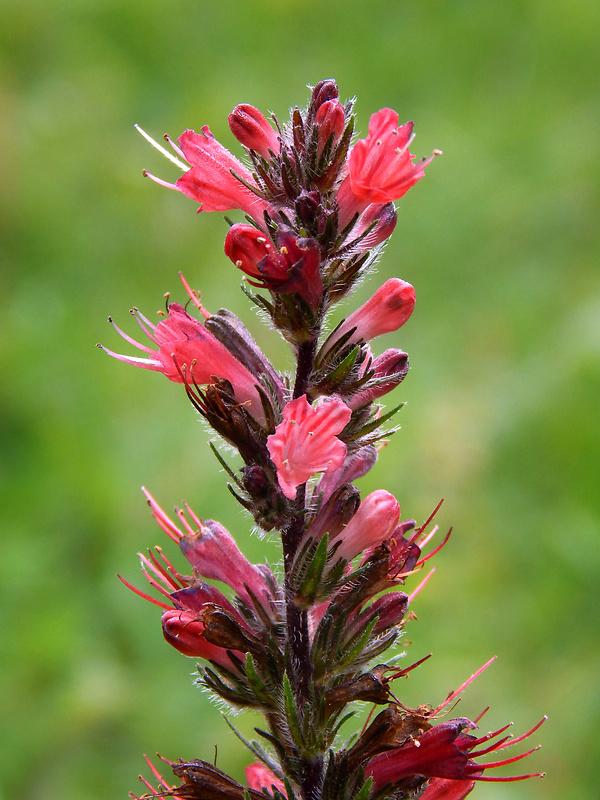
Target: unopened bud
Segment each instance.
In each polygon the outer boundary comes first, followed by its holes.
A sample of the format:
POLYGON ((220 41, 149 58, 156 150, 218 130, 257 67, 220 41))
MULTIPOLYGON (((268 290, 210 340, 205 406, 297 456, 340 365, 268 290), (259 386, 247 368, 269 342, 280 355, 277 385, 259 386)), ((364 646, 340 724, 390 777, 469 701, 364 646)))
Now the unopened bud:
POLYGON ((354 410, 362 407, 388 393, 401 383, 408 372, 409 364, 407 354, 398 349, 388 349, 373 361, 371 368, 374 374, 363 390, 355 394, 347 400, 347 404, 354 410))
POLYGON ((316 122, 319 127, 318 146, 319 154, 323 149, 331 136, 334 145, 340 138, 344 130, 345 124, 345 113, 343 105, 337 99, 325 101, 317 111, 316 118, 316 122))
POLYGON ((349 561, 365 549, 381 543, 390 537, 398 524, 400 513, 400 505, 394 496, 385 490, 376 490, 370 494, 362 501, 358 510, 349 523, 334 542, 341 542, 336 552, 337 556, 349 561))
POLYGON ((345 483, 337 489, 323 506, 316 518, 307 531, 307 536, 318 540, 327 532, 331 540, 340 534, 348 524, 356 512, 360 504, 360 493, 358 489, 349 483, 345 483))
POLYGON ((317 83, 313 89, 311 103, 311 107, 314 113, 316 114, 323 103, 328 101, 337 99, 339 96, 339 90, 336 83, 333 79, 327 79, 317 83))
MULTIPOLYGON (((166 641, 184 655, 213 661, 228 669, 232 669, 232 662, 224 648, 208 641, 205 637, 205 624, 197 613, 173 609, 164 612, 162 619, 163 634, 166 641)), ((236 655, 243 660, 243 654, 240 650, 236 655)))
POLYGON ((241 144, 254 151, 267 160, 278 154, 280 150, 280 143, 277 134, 262 113, 252 105, 242 104, 237 106, 229 115, 228 120, 231 131, 241 144))
POLYGON ((372 249, 385 241, 393 234, 397 221, 397 212, 392 202, 382 205, 370 204, 360 216, 351 232, 352 246, 362 252, 372 249))
POLYGON ((345 334, 355 328, 347 343, 355 343, 360 340, 369 341, 380 335, 395 331, 401 327, 410 317, 413 311, 415 303, 415 292, 412 285, 398 278, 392 278, 385 282, 366 303, 350 315, 337 330, 329 344, 332 344, 345 334))

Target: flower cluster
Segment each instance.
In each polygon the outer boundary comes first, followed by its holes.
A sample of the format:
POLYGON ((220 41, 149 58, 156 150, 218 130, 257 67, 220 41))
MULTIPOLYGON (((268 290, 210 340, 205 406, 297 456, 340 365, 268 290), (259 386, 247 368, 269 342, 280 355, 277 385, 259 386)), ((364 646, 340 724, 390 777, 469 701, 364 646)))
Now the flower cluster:
POLYGON ((317 83, 305 110, 294 108, 286 125, 243 103, 229 114, 230 129, 247 154, 245 165, 219 143, 205 125, 199 134, 187 129, 175 143, 166 137, 175 155, 141 132, 184 173, 173 183, 145 172, 153 180, 198 202, 200 211, 242 210, 247 221, 231 223, 224 244, 225 254, 246 277, 248 296, 290 344, 296 365, 293 376, 279 372, 262 352, 242 322, 227 309, 210 314, 184 280, 189 305, 172 303, 156 325, 134 308, 132 312, 151 346, 114 327, 143 357, 105 351, 123 362, 160 373, 182 386, 195 409, 242 460, 236 469, 212 446, 231 480, 230 489, 261 530, 280 532, 284 564, 278 577, 268 566, 249 563, 221 523, 200 518, 187 506, 170 518, 149 493, 145 494, 156 522, 181 551, 191 569, 182 575, 158 547, 141 558, 143 571, 157 597, 126 585, 162 609, 163 638, 181 653, 200 660, 198 682, 235 708, 252 708, 264 714, 266 728, 250 746, 256 760, 247 768, 247 788, 203 760, 168 762, 180 784, 172 788, 151 764, 157 787, 145 781, 150 797, 301 800, 379 800, 386 797, 458 800, 470 793, 477 781, 514 780, 530 776, 491 778, 487 772, 529 754, 489 762, 479 758, 521 741, 539 727, 514 740, 502 735, 505 729, 478 736, 473 733, 480 719, 435 720, 471 679, 438 707, 407 708, 392 692, 393 681, 411 672, 418 664, 400 670, 380 658, 401 636, 411 603, 428 578, 408 594, 402 588, 448 540, 428 549, 437 530, 432 516, 422 524, 401 518, 400 503, 384 488, 362 497, 354 482, 375 466, 379 442, 394 431, 385 426, 400 406, 385 414, 379 401, 401 383, 408 371, 408 355, 396 347, 376 353, 375 338, 397 331, 410 319, 416 301, 413 286, 398 278, 387 280, 368 301, 331 330, 326 329, 327 313, 373 265, 396 223, 395 203, 422 177, 433 157, 414 161, 412 123, 399 124, 397 113, 386 108, 372 115, 366 138, 354 140, 353 102, 341 103, 334 80, 317 83), (345 744, 340 733, 349 705, 358 701, 384 707, 353 741, 345 744), (188 313, 190 302, 200 315, 188 313))

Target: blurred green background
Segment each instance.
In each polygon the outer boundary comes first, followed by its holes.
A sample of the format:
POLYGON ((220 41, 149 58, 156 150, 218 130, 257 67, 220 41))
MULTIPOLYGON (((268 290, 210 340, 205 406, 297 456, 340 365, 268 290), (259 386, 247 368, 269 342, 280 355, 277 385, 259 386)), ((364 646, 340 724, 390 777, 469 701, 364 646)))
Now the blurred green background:
MULTIPOLYGON (((409 401, 399 415, 402 427, 362 485, 366 492, 382 486, 399 496, 405 517, 423 519, 443 496, 440 524, 456 532, 437 560, 437 573, 414 605, 420 620, 408 625, 409 657, 435 656, 396 689, 406 703, 437 702, 495 653, 499 659, 467 692, 456 713, 473 716, 489 703, 486 730, 512 719, 519 734, 548 712, 550 720, 533 738, 544 745, 524 769, 549 771, 545 781, 478 786, 474 798, 598 798, 599 652, 598 642, 600 379, 600 275, 598 270, 599 6, 596 0, 457 0, 450 2, 267 0, 53 0, 3 0, 0 15, 1 194, 3 331, 0 339, 2 456, 0 466, 2 537, 0 565, 2 677, 1 797, 25 800, 107 800, 138 790, 143 753, 205 758, 240 777, 249 758, 207 697, 190 685, 194 663, 163 644, 157 609, 133 596, 114 576, 117 571, 142 586, 135 551, 166 540, 151 519, 138 487, 146 484, 167 509, 187 499, 200 515, 226 523, 251 558, 277 560, 277 545, 249 536, 250 524, 234 504, 181 387, 112 360, 93 347, 98 340, 118 350, 124 346, 105 320, 109 313, 133 333, 128 310, 133 304, 152 315, 168 289, 181 300, 180 268, 213 311, 224 305, 239 313, 281 367, 290 366, 285 351, 262 325, 239 291, 240 276, 221 253, 226 226, 220 215, 195 215, 193 202, 141 179, 142 167, 171 180, 178 174, 132 129, 135 121, 157 137, 206 124, 232 151, 241 152, 227 128, 226 115, 240 101, 286 116, 288 106, 307 102, 306 85, 335 76, 343 98, 357 94, 358 129, 365 135, 370 112, 389 105, 416 123, 415 153, 445 152, 401 202, 398 226, 375 276, 349 301, 352 309, 388 277, 398 275, 416 285, 418 305, 409 325, 377 347, 400 345, 411 354, 411 373, 392 399, 409 401)), ((241 714, 236 723, 248 733, 256 721, 241 714)))

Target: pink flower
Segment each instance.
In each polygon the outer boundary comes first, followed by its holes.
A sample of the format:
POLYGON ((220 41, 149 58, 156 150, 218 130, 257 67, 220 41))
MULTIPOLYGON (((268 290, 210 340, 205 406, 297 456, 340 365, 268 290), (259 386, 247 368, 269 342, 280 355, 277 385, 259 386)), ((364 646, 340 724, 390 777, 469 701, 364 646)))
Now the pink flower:
POLYGON ((285 785, 270 769, 260 762, 255 762, 246 767, 245 771, 245 775, 247 783, 250 788, 260 792, 264 789, 271 793, 273 786, 286 796, 285 785))
POLYGON ((319 472, 329 472, 342 466, 346 453, 346 445, 336 437, 350 421, 351 411, 344 402, 336 398, 325 401, 314 407, 309 404, 305 395, 298 398, 287 403, 283 411, 283 422, 276 427, 276 432, 267 438, 267 446, 271 457, 277 469, 278 482, 284 494, 290 499, 295 499, 297 486, 304 483, 315 474, 319 472))
POLYGON ((385 490, 376 490, 367 496, 361 503, 357 511, 348 524, 337 537, 333 539, 333 543, 341 542, 336 551, 336 556, 349 561, 364 550, 370 547, 378 545, 387 539, 391 537, 398 524, 400 516, 400 505, 394 496, 385 490))
MULTIPOLYGON (((266 610, 270 609, 271 592, 265 574, 269 576, 273 584, 276 585, 267 567, 252 564, 242 553, 230 533, 218 522, 211 520, 201 521, 186 503, 185 509, 191 520, 191 524, 183 510, 175 509, 183 530, 169 517, 147 490, 143 489, 154 517, 161 528, 171 539, 177 543, 186 559, 202 577, 223 582, 231 588, 246 602, 252 606, 251 592, 266 610)), ((237 615, 230 603, 213 587, 200 587, 196 585, 181 592, 175 592, 169 596, 181 609, 198 612, 206 602, 215 603, 231 614, 237 615)))
POLYGON ((138 367, 161 372, 171 381, 179 383, 192 383, 203 385, 214 383, 216 378, 228 380, 232 385, 237 401, 246 404, 256 420, 264 424, 265 418, 260 396, 255 387, 258 381, 201 322, 190 316, 181 305, 173 303, 169 305, 169 316, 155 326, 136 309, 134 314, 141 328, 159 350, 154 350, 137 342, 115 326, 120 335, 132 345, 148 354, 148 358, 142 358, 117 354, 103 347, 108 354, 124 362, 138 367))
POLYGON ((480 750, 474 751, 479 745, 483 745, 502 734, 509 726, 478 738, 466 732, 477 728, 476 724, 465 718, 457 718, 430 728, 417 738, 410 737, 401 746, 382 753, 371 759, 365 767, 365 777, 373 777, 375 790, 389 784, 396 784, 412 776, 447 779, 461 782, 456 793, 436 794, 437 790, 452 791, 452 784, 435 785, 429 798, 448 798, 458 800, 468 794, 467 787, 463 781, 510 781, 528 778, 535 775, 495 778, 484 775, 485 770, 507 765, 528 756, 533 750, 510 758, 488 763, 478 763, 472 758, 500 750, 519 742, 533 733, 541 724, 539 723, 527 733, 514 739, 504 737, 480 750))
POLYGON ((348 156, 348 174, 340 186, 337 199, 340 210, 340 226, 344 227, 356 213, 361 211, 370 203, 388 203, 401 198, 424 174, 425 168, 440 151, 435 151, 429 159, 413 163, 414 156, 409 152, 409 147, 414 137, 412 133, 413 123, 409 122, 399 126, 397 113, 391 109, 385 108, 371 116, 367 139, 358 140, 348 156))
POLYGON ((320 273, 320 254, 318 244, 310 238, 297 238, 290 232, 280 227, 276 236, 277 248, 264 233, 249 225, 240 223, 234 225, 229 229, 225 242, 225 253, 237 267, 254 279, 251 283, 277 293, 298 293, 313 309, 317 308, 322 296, 323 288, 320 273))
POLYGON ((257 194, 258 188, 249 170, 213 137, 208 126, 204 126, 200 135, 189 129, 180 136, 177 145, 172 142, 169 137, 165 137, 179 158, 175 157, 153 139, 140 128, 136 126, 139 131, 151 144, 185 173, 175 184, 162 180, 144 170, 144 174, 160 185, 179 191, 200 203, 202 211, 224 211, 238 208, 256 219, 259 224, 263 222, 263 212, 271 206, 257 194))
POLYGON ((201 211, 224 211, 238 208, 261 222, 263 211, 268 208, 269 204, 244 185, 239 178, 251 186, 256 186, 251 173, 243 164, 215 139, 208 126, 203 126, 201 135, 187 129, 177 140, 185 159, 191 164, 191 169, 176 181, 176 188, 192 199, 201 204, 201 211))
POLYGON ((377 336, 397 330, 409 319, 413 311, 415 303, 415 292, 412 285, 398 278, 392 278, 384 283, 367 302, 349 316, 332 335, 328 345, 333 344, 345 334, 355 328, 347 343, 355 343, 360 340, 369 341, 377 336))
POLYGON ((187 560, 203 577, 213 580, 218 580, 228 585, 248 604, 252 605, 251 594, 268 607, 269 590, 260 568, 252 563, 242 554, 230 533, 219 523, 213 520, 200 521, 195 516, 193 520, 198 526, 197 531, 192 529, 179 540, 180 547, 187 560))
POLYGON ((270 160, 272 154, 277 155, 280 150, 280 143, 278 135, 261 112, 250 104, 239 104, 229 115, 228 120, 231 131, 241 144, 257 153, 266 160, 270 160))

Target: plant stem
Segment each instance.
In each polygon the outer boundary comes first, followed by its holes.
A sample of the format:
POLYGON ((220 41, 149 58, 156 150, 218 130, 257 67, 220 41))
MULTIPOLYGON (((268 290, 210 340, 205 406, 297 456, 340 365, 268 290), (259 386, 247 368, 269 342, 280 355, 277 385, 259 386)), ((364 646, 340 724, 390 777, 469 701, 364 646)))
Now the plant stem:
MULTIPOLYGON (((293 562, 298 546, 305 532, 306 488, 303 484, 297 491, 294 512, 289 523, 282 532, 285 578, 287 636, 291 667, 290 679, 295 698, 296 706, 299 713, 313 702, 313 667, 311 657, 311 646, 308 627, 308 615, 306 610, 298 608, 290 579, 293 562)), ((318 332, 314 332, 312 337, 299 345, 293 397, 295 399, 306 393, 314 365, 318 336, 318 332)), ((301 772, 301 787, 304 800, 319 800, 322 777, 322 757, 311 760, 303 760, 301 772)))

